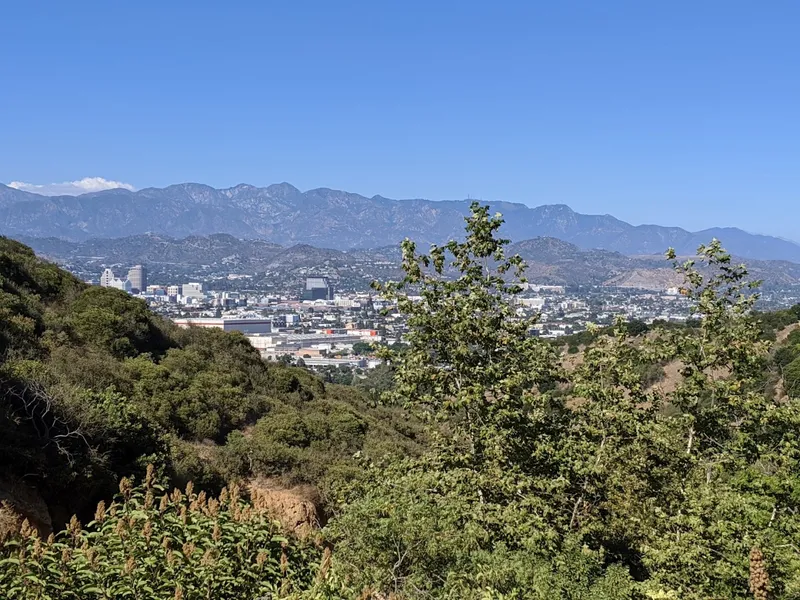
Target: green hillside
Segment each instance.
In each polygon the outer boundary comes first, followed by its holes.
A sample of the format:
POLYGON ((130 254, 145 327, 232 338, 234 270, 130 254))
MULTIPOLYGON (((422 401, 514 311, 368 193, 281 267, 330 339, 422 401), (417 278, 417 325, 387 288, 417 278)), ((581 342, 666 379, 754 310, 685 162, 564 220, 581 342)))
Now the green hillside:
POLYGON ((475 202, 464 242, 453 241, 420 256, 410 240, 402 244, 404 280, 375 285, 408 319, 407 348, 382 350, 394 379, 379 404, 356 388, 327 385, 303 370, 263 362, 242 336, 204 330, 176 330, 123 292, 87 287, 9 239, 0 241, 2 394, 0 493, 12 500, 0 507, 6 540, 0 551, 0 593, 9 598, 134 598, 453 599, 496 600, 800 599, 800 340, 797 333, 798 308, 764 315, 754 311, 757 287, 716 241, 698 249, 699 262, 674 265, 696 310, 689 327, 621 322, 569 341, 572 352, 529 335, 536 322, 519 317, 512 301, 525 265, 496 234, 503 221, 475 202), (299 489, 313 490, 317 520, 304 529, 274 522, 277 507, 299 489), (51 535, 43 514, 62 532, 51 535))
POLYGON ((340 478, 347 478, 360 468, 352 457, 358 451, 378 456, 416 450, 419 431, 409 424, 400 411, 371 407, 357 389, 327 386, 304 370, 264 362, 243 336, 213 330, 179 329, 150 312, 143 302, 115 289, 86 286, 65 272, 36 258, 30 248, 0 237, 0 431, 0 477, 32 486, 44 499, 59 526, 73 514, 94 510, 94 504, 115 490, 121 476, 140 477, 148 463, 153 463, 164 478, 182 484, 189 480, 217 492, 229 479, 279 475, 287 485, 302 482, 315 483, 326 498, 340 478))

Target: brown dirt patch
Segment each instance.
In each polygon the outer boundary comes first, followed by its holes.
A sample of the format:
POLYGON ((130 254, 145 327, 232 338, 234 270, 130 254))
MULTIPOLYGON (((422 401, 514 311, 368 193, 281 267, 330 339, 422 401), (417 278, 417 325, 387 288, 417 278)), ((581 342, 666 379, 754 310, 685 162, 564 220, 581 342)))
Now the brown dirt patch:
POLYGON ((800 323, 794 323, 779 331, 776 335, 776 344, 783 343, 781 342, 785 341, 792 332, 800 327, 800 323))
POLYGON ((188 444, 195 452, 198 458, 204 461, 209 462, 213 460, 218 449, 218 445, 213 441, 207 439, 199 442, 188 442, 188 444))
MULTIPOLYGON (((681 361, 673 360, 663 366, 664 376, 661 380, 655 383, 647 389, 654 391, 659 390, 665 395, 675 392, 678 386, 683 380, 682 370, 684 365, 681 361)), ((706 370, 706 372, 712 380, 718 380, 726 378, 730 375, 730 371, 724 367, 719 369, 706 370)))
POLYGON ((773 396, 775 400, 780 403, 786 403, 789 399, 788 395, 785 390, 785 385, 784 378, 780 377, 776 383, 774 388, 774 392, 773 396))
POLYGON ((0 540, 10 534, 16 534, 26 518, 30 525, 36 528, 42 537, 46 537, 54 531, 51 518, 47 505, 37 491, 23 482, 15 479, 0 479, 0 540))
POLYGON ((650 390, 659 390, 662 394, 666 395, 674 392, 683 378, 680 371, 684 367, 680 361, 672 361, 663 366, 664 374, 663 378, 651 386, 650 390))
POLYGON ((321 513, 319 507, 321 503, 318 491, 312 485, 300 485, 288 487, 275 478, 259 477, 250 481, 247 485, 254 507, 264 511, 282 524, 288 531, 301 536, 307 536, 321 526, 321 513))
POLYGON ((564 346, 562 357, 562 365, 567 372, 575 371, 584 361, 584 356, 585 346, 581 345, 578 352, 570 355, 567 350, 568 346, 564 346))

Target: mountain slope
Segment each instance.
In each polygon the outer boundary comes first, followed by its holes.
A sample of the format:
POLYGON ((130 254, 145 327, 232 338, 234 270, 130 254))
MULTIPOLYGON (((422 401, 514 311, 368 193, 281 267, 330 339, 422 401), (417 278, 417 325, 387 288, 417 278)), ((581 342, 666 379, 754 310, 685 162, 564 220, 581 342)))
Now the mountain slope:
MULTIPOLYGON (((468 213, 469 201, 393 200, 378 196, 370 198, 357 194, 324 188, 302 192, 286 182, 262 188, 244 184, 223 190, 195 183, 186 183, 162 188, 148 188, 135 192, 119 189, 74 196, 45 197, 0 185, 0 233, 12 236, 56 237, 80 241, 96 237, 120 237, 146 233, 179 237, 225 233, 241 238, 259 238, 283 245, 303 244, 336 249, 367 248, 396 243, 408 236, 424 246, 463 235, 463 216, 468 213)), ((692 254, 698 246, 717 236, 732 253, 748 259, 800 261, 800 245, 774 237, 750 234, 735 228, 716 228, 698 232, 654 225, 634 226, 609 215, 588 215, 577 213, 564 205, 545 205, 532 208, 518 203, 490 202, 491 210, 503 213, 505 219, 504 234, 514 240, 553 236, 585 249, 600 248, 625 254, 660 254, 672 245, 680 254, 692 254)))
POLYGON ((282 246, 262 240, 241 240, 229 234, 215 234, 208 236, 189 236, 180 240, 165 235, 143 234, 134 236, 115 238, 95 238, 77 243, 55 238, 19 237, 21 241, 33 247, 38 254, 63 261, 92 258, 101 258, 110 263, 141 263, 212 264, 235 258, 237 262, 254 263, 268 261, 284 250, 282 246))
MULTIPOLYGON (((402 275, 399 270, 401 257, 398 245, 378 248, 344 251, 317 247, 306 244, 296 244, 287 248, 262 240, 240 240, 226 233, 177 239, 161 235, 147 234, 123 238, 93 239, 82 242, 71 242, 54 238, 20 238, 40 255, 59 262, 81 267, 79 271, 97 276, 104 265, 115 264, 129 265, 143 263, 158 271, 157 267, 167 265, 183 266, 198 274, 204 265, 218 266, 228 272, 254 274, 267 272, 302 277, 309 273, 325 274, 360 281, 365 287, 374 279, 392 279, 402 275)), ((597 249, 585 250, 574 244, 550 237, 540 237, 510 244, 508 251, 512 254, 519 254, 528 264, 527 276, 530 281, 542 284, 591 285, 606 285, 660 289, 678 284, 674 271, 663 256, 649 255, 627 256, 619 252, 597 249)), ((763 261, 736 257, 737 262, 746 262, 753 277, 763 280, 766 285, 800 285, 800 264, 787 261, 763 261)))
POLYGON ((663 267, 665 261, 657 259, 642 259, 638 261, 616 252, 601 250, 584 250, 573 244, 555 238, 541 237, 511 244, 508 249, 508 253, 521 255, 528 265, 527 276, 529 280, 549 284, 586 285, 601 285, 611 278, 636 268, 639 263, 646 263, 663 267))

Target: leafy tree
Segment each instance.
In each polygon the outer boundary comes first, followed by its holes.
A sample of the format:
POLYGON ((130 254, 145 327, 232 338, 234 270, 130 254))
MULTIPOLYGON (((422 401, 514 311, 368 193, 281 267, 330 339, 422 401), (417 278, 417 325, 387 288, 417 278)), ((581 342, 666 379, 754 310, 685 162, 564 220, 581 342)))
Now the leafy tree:
POLYGON ((641 335, 647 332, 649 328, 647 324, 640 320, 632 320, 627 323, 627 328, 629 335, 634 336, 641 335))
POLYGON ((403 242, 404 281, 375 286, 407 316, 409 348, 400 354, 383 349, 383 357, 395 366, 395 386, 386 399, 406 405, 431 423, 432 449, 422 457, 388 465, 357 491, 356 499, 331 526, 331 533, 340 543, 336 554, 344 565, 358 565, 350 575, 363 583, 417 597, 444 587, 444 594, 463 597, 504 594, 508 597, 551 597, 573 593, 575 597, 597 597, 595 589, 614 590, 612 597, 628 597, 631 583, 623 569, 602 570, 603 555, 562 541, 558 530, 568 524, 554 516, 546 498, 564 493, 566 481, 560 480, 557 441, 567 430, 569 413, 557 399, 536 390, 560 377, 554 348, 528 334, 535 322, 517 317, 511 299, 522 287, 504 277, 522 275, 523 265, 519 257, 505 257, 506 241, 494 237, 503 220, 475 202, 467 222, 465 241, 432 247, 429 255, 417 255, 413 242, 403 242), (567 571, 585 571, 587 578, 577 585, 551 561, 561 546, 567 571), (404 292, 410 288, 422 300, 412 301, 404 292), (449 266, 459 274, 454 280, 444 275, 449 266))
POLYGON ((382 353, 395 369, 395 385, 386 400, 405 403, 429 421, 431 449, 420 457, 390 462, 371 470, 371 478, 355 487, 343 511, 329 526, 328 533, 338 544, 333 564, 355 582, 410 597, 748 598, 750 590, 790 599, 800 593, 798 475, 800 406, 794 400, 779 402, 764 393, 761 376, 766 366, 768 343, 759 339, 760 324, 753 313, 755 283, 748 281, 745 267, 734 265, 717 241, 699 249, 703 269, 691 262, 675 266, 686 279, 683 291, 694 303, 696 316, 691 329, 657 325, 646 339, 636 339, 623 321, 603 334, 590 330, 591 344, 576 372, 560 372, 553 357, 553 348, 527 336, 532 324, 514 316, 509 298, 517 288, 508 278, 523 265, 502 253, 504 242, 493 237, 501 221, 474 204, 465 242, 452 242, 420 257, 411 242, 403 243, 405 280, 377 287, 408 316, 410 347, 403 353, 382 353), (677 361, 681 378, 669 393, 647 387, 651 366, 677 361), (413 301, 403 294, 409 289, 422 299, 413 301), (455 279, 444 276, 448 266, 456 272, 455 279))
POLYGON ((357 355, 362 355, 371 354, 373 351, 373 345, 369 343, 360 341, 353 344, 352 349, 353 353, 357 355))
POLYGON ((710 274, 704 277, 691 261, 677 267, 687 280, 682 292, 692 300, 700 323, 695 331, 671 331, 662 347, 663 356, 680 361, 683 375, 675 390, 665 399, 668 410, 658 422, 657 436, 665 448, 661 455, 672 463, 661 484, 662 498, 656 505, 660 515, 659 525, 644 529, 648 532, 644 562, 649 572, 648 589, 668 589, 684 598, 747 597, 748 555, 764 550, 770 557, 773 592, 780 597, 798 587, 796 551, 787 552, 784 545, 796 535, 798 525, 791 498, 796 480, 790 473, 796 468, 797 444, 793 430, 797 423, 798 407, 795 403, 779 404, 765 394, 759 380, 766 364, 768 343, 759 340, 759 323, 751 317, 757 283, 748 281, 746 267, 734 264, 716 239, 709 245, 700 247, 698 253, 710 274))

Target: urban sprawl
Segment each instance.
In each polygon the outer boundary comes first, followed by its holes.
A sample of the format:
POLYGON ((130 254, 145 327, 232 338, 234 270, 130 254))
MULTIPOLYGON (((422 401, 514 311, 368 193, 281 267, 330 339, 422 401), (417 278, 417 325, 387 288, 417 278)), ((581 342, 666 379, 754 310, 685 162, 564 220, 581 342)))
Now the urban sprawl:
MULTIPOLYGON (((404 319, 392 305, 368 292, 337 293, 332 278, 310 275, 294 293, 268 294, 254 290, 224 291, 209 289, 199 282, 165 285, 148 285, 146 266, 137 265, 130 268, 124 279, 105 268, 96 284, 121 289, 142 299, 154 310, 183 327, 209 327, 241 332, 264 358, 300 364, 313 369, 337 368, 361 371, 381 364, 374 352, 379 344, 402 344, 406 330, 404 319)), ((519 315, 525 317, 538 316, 538 321, 531 334, 542 338, 553 339, 585 331, 590 324, 609 325, 618 317, 649 324, 658 320, 680 324, 690 318, 690 304, 676 287, 660 290, 587 286, 572 287, 526 283, 522 294, 517 298, 519 315)), ((778 293, 765 295, 764 302, 783 306, 797 299, 778 293)))

